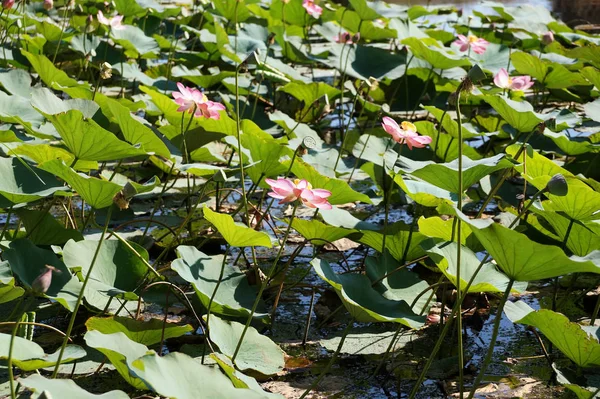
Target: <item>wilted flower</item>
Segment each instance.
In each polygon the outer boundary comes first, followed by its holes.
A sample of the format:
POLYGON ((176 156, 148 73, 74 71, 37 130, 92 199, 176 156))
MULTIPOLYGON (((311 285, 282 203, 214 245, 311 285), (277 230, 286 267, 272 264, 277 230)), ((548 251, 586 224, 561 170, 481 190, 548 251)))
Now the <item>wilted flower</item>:
POLYGON ((103 14, 102 11, 99 10, 97 14, 97 18, 100 23, 108 26, 112 29, 117 30, 122 30, 126 28, 122 24, 123 15, 118 15, 114 17, 110 18, 106 18, 103 14))
POLYGON ((352 44, 356 42, 360 39, 360 33, 358 33, 354 35, 352 35, 348 32, 344 32, 334 37, 335 42, 338 43, 352 44))
POLYGON ((303 7, 306 9, 307 13, 313 17, 318 19, 322 13, 323 9, 319 6, 314 3, 314 0, 303 0, 303 7))
POLYGON ((100 78, 104 80, 108 79, 112 77, 112 66, 108 62, 105 62, 101 65, 100 70, 100 78))
POLYGON ((526 90, 535 85, 530 76, 525 75, 525 76, 510 77, 506 69, 502 67, 499 72, 494 76, 494 84, 500 88, 506 89, 519 90, 526 90))
POLYGON ((187 112, 191 113, 194 112, 195 117, 203 116, 207 118, 220 119, 219 111, 225 110, 225 106, 222 104, 210 101, 208 99, 200 90, 193 88, 189 88, 178 82, 177 85, 179 92, 173 92, 173 97, 175 98, 175 102, 181 106, 178 109, 179 112, 187 112))
POLYGON ((279 204, 293 202, 299 199, 301 200, 303 204, 311 208, 327 209, 331 209, 332 207, 327 198, 331 196, 331 192, 323 189, 313 189, 310 183, 304 179, 296 179, 294 180, 282 178, 278 178, 277 180, 269 179, 265 179, 266 183, 270 185, 272 190, 268 195, 279 200, 279 204))
POLYGON ((543 44, 548 45, 554 41, 554 35, 552 31, 545 32, 542 36, 541 40, 543 44))
POLYGON ((14 6, 15 0, 3 0, 2 3, 2 7, 5 9, 10 9, 14 6))
POLYGON ((457 35, 458 39, 453 43, 461 47, 458 49, 462 52, 467 51, 470 47, 476 54, 483 54, 486 50, 489 43, 485 39, 479 38, 473 35, 469 35, 468 38, 461 34, 457 35))
POLYGON ((400 126, 393 119, 385 116, 382 121, 382 126, 387 133, 390 134, 395 141, 401 144, 406 143, 411 151, 413 147, 422 148, 431 143, 432 139, 428 136, 420 136, 417 132, 416 125, 406 121, 402 122, 400 126))
POLYGON ((53 7, 53 0, 44 0, 43 7, 46 10, 51 10, 53 7))
POLYGON ((60 273, 60 271, 54 267, 49 265, 45 265, 45 268, 39 276, 32 282, 31 287, 34 292, 39 294, 43 294, 47 292, 51 284, 52 280, 52 276, 53 272, 60 273))

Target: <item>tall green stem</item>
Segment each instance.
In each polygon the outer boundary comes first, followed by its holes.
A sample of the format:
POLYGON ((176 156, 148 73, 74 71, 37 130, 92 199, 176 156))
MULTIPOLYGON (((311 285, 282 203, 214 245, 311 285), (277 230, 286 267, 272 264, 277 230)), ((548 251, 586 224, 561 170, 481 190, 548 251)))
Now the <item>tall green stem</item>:
MULTIPOLYGON (((462 124, 462 117, 460 109, 460 103, 461 91, 458 91, 456 102, 457 121, 458 133, 458 195, 457 204, 458 210, 462 212, 462 197, 464 189, 463 186, 463 147, 462 124)), ((463 399, 463 381, 464 357, 462 331, 462 318, 460 313, 461 303, 458 304, 459 312, 457 319, 458 351, 459 375, 458 387, 459 389, 459 398, 463 399)), ((456 231, 457 235, 456 274, 457 283, 456 286, 457 294, 457 298, 462 298, 461 293, 461 254, 462 248, 461 244, 462 224, 460 218, 457 217, 457 227, 456 231)))
POLYGON ((112 214, 112 206, 108 208, 105 225, 101 235, 95 252, 83 283, 72 314, 69 323, 66 333, 66 335, 61 346, 55 368, 52 374, 52 378, 56 378, 67 343, 72 332, 77 314, 80 306, 82 302, 85 290, 91 276, 92 271, 98 257, 105 235, 106 235, 112 214))
POLYGON ((9 378, 10 392, 11 399, 16 399, 16 394, 14 384, 14 376, 13 372, 12 359, 14 343, 15 337, 17 333, 20 324, 18 320, 14 325, 11 333, 11 337, 9 347, 8 357, 7 364, 9 378))
POLYGON ((263 293, 271 278, 276 268, 278 262, 282 254, 287 240, 291 231, 292 225, 298 206, 298 202, 296 202, 293 209, 286 232, 283 239, 280 243, 280 247, 276 257, 265 279, 261 284, 260 288, 255 300, 250 314, 247 320, 243 331, 239 339, 235 350, 231 360, 234 362, 237 355, 241 347, 244 338, 263 293))
POLYGON ((487 353, 478 375, 474 381, 472 388, 469 394, 468 399, 472 399, 478 386, 479 385, 492 358, 496 341, 498 336, 499 328, 502 318, 503 309, 507 299, 510 295, 511 290, 515 280, 511 278, 509 282, 497 308, 493 330, 492 335, 487 353))

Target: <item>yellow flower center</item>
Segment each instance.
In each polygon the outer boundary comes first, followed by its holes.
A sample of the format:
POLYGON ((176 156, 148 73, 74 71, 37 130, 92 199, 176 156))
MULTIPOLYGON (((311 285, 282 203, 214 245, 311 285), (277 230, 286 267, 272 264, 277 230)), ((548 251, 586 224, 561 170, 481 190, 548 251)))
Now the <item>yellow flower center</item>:
MULTIPOLYGON (((294 181, 293 181, 295 186, 299 186, 298 185, 301 181, 301 179, 294 179, 294 181)), ((311 184, 307 182, 307 189, 311 190, 312 189, 312 185, 311 184)))
POLYGON ((412 123, 407 121, 403 121, 401 124, 402 131, 403 130, 408 130, 416 132, 417 130, 416 126, 412 123))
POLYGON ((510 76, 508 79, 508 85, 511 86, 513 82, 513 80, 510 76))
POLYGON ((477 37, 473 35, 469 35, 468 39, 469 43, 473 43, 478 41, 479 40, 478 37, 477 37))

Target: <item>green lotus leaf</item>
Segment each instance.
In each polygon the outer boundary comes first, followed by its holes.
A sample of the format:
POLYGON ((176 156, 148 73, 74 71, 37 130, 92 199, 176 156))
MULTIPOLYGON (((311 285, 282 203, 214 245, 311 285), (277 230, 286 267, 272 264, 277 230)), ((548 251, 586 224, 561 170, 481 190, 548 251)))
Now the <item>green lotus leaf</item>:
MULTIPOLYGON (((428 283, 420 278, 417 274, 405 268, 401 268, 402 265, 389 254, 389 251, 377 257, 367 257, 365 261, 365 271, 367 276, 371 281, 374 289, 387 299, 397 301, 404 301, 412 305, 418 295, 428 288, 428 283)), ((429 302, 426 294, 421 296, 414 305, 413 310, 415 313, 424 314, 427 309, 425 308, 429 302)))
POLYGON ((115 41, 125 49, 125 53, 132 58, 136 58, 140 56, 145 57, 150 57, 159 52, 160 49, 157 42, 153 38, 146 36, 140 28, 130 25, 124 25, 124 29, 117 30, 113 28, 111 34, 115 41))
MULTIPOLYGON (((566 243, 566 247, 574 254, 578 256, 584 256, 595 250, 600 250, 600 224, 593 221, 574 221, 571 227, 566 243)), ((550 201, 544 201, 541 208, 534 205, 530 209, 537 215, 550 225, 553 232, 557 234, 555 238, 560 242, 563 242, 570 223, 570 219, 562 214, 559 209, 550 201)))
POLYGON ((252 161, 258 163, 245 169, 252 181, 258 183, 262 177, 274 178, 285 173, 288 169, 279 161, 282 157, 287 156, 291 158, 294 155, 292 150, 278 142, 269 135, 261 134, 247 128, 241 136, 241 142, 244 147, 249 150, 252 161))
POLYGON ((406 179, 401 175, 399 174, 394 176, 394 180, 400 187, 406 195, 418 204, 428 207, 436 207, 442 204, 447 204, 451 206, 455 205, 457 200, 457 195, 449 192, 424 181, 406 179))
POLYGON ((359 32, 362 39, 365 40, 371 40, 376 41, 388 39, 393 39, 397 36, 395 31, 391 29, 381 27, 377 25, 372 21, 368 20, 363 20, 357 11, 352 11, 344 7, 338 7, 335 12, 335 20, 339 22, 342 27, 351 32, 359 32))
POLYGON ((600 122, 600 99, 597 99, 584 105, 584 109, 586 116, 596 122, 600 122))
POLYGON ((107 106, 110 111, 117 122, 126 141, 133 145, 140 144, 143 150, 147 152, 152 152, 166 158, 170 158, 170 151, 160 138, 147 126, 137 120, 132 116, 127 108, 120 104, 115 100, 111 99, 107 99, 107 106))
POLYGON ((269 235, 263 232, 259 232, 246 226, 235 223, 233 219, 230 215, 215 212, 206 206, 203 207, 204 218, 214 225, 217 230, 228 243, 232 246, 241 247, 256 246, 273 247, 269 235))
MULTIPOLYGON (((423 243, 426 252, 452 284, 457 285, 457 242, 435 242, 431 240, 423 243)), ((510 280, 506 275, 496 269, 498 268, 491 262, 486 262, 476 275, 474 280, 468 292, 490 292, 503 293, 508 285, 510 280)), ((481 262, 474 252, 468 248, 463 246, 461 249, 461 266, 460 287, 463 292, 481 262)), ((527 283, 516 282, 511 291, 519 293, 527 289, 527 283)))
POLYGON ((520 51, 518 52, 513 52, 511 56, 511 61, 516 70, 521 74, 528 75, 536 79, 537 81, 542 82, 544 81, 548 73, 548 67, 546 63, 539 58, 525 52, 520 51))
POLYGON ((593 399, 598 397, 598 388, 597 375, 594 373, 581 373, 567 369, 559 369, 556 363, 552 363, 552 368, 556 375, 557 382, 561 384, 573 392, 578 399, 593 399))
MULTIPOLYGON (((90 305, 98 309, 103 310, 110 304, 108 311, 112 312, 118 310, 121 306, 117 301, 111 302, 112 297, 119 295, 131 294, 145 277, 148 270, 145 264, 120 240, 104 240, 101 245, 87 285, 85 294, 86 300, 90 305)), ((71 240, 64 247, 62 252, 65 265, 70 269, 79 271, 82 279, 87 275, 100 241, 92 240, 75 241, 71 240)), ((147 261, 150 257, 145 249, 134 243, 129 244, 147 261)))
MULTIPOLYGON (((256 288, 248 283, 245 273, 241 272, 237 266, 231 265, 225 265, 221 282, 216 293, 217 284, 223 263, 223 255, 208 256, 191 246, 179 246, 177 250, 178 258, 172 262, 171 267, 182 278, 193 285, 197 295, 204 307, 207 308, 211 297, 215 295, 211 305, 211 313, 231 317, 248 317, 250 313, 257 294, 256 288)), ((264 303, 260 301, 257 310, 254 314, 254 318, 263 319, 267 317, 264 303)))
POLYGON ((41 143, 33 144, 24 143, 14 148, 10 151, 10 154, 15 154, 22 157, 26 157, 39 164, 49 161, 60 159, 70 166, 75 161, 74 170, 87 171, 98 169, 98 162, 94 161, 76 160, 74 155, 67 150, 63 148, 41 143))
POLYGON ((130 397, 125 392, 118 390, 109 391, 99 395, 93 394, 81 388, 73 380, 59 379, 49 379, 37 374, 33 374, 25 378, 21 378, 18 380, 19 384, 27 388, 33 392, 41 395, 37 397, 42 397, 42 393, 56 397, 90 399, 126 399, 130 397))
POLYGON ((0 264, 0 304, 5 303, 12 301, 17 298, 21 297, 26 291, 22 288, 15 285, 15 279, 11 271, 10 264, 6 261, 2 261, 0 264))
POLYGON ((443 70, 463 66, 470 66, 471 62, 467 59, 459 55, 450 53, 433 38, 420 39, 415 37, 410 37, 403 40, 402 43, 408 45, 411 51, 416 57, 426 61, 435 68, 443 70))
MULTIPOLYGON (((261 334, 253 327, 249 326, 241 346, 234 362, 237 368, 242 371, 249 370, 260 373, 262 375, 267 376, 274 375, 282 371, 285 365, 285 353, 279 346, 266 336, 261 334)), ((218 347, 220 352, 231 358, 234 353, 245 326, 239 322, 223 320, 216 316, 209 317, 208 323, 210 334, 210 338, 218 347)))
POLYGON ((563 132, 553 132, 548 129, 544 129, 544 136, 549 137, 566 155, 575 156, 587 153, 592 151, 596 151, 600 150, 600 145, 592 143, 585 138, 577 138, 579 137, 572 138, 563 132))
POLYGON ((545 120, 543 116, 535 113, 532 105, 525 101, 518 102, 503 96, 495 95, 486 95, 482 98, 496 110, 507 123, 520 132, 530 132, 545 120))
MULTIPOLYGON (((422 135, 430 136, 433 139, 429 146, 434 151, 437 158, 444 162, 449 162, 458 158, 458 141, 457 124, 447 113, 443 119, 443 126, 448 134, 438 133, 438 131, 432 123, 427 121, 422 121, 416 122, 417 131, 422 135)), ((472 147, 463 143, 463 154, 474 161, 482 158, 480 154, 472 147)), ((439 120, 440 120, 444 114, 443 111, 431 106, 423 106, 439 120)), ((477 134, 469 132, 463 125, 463 138, 477 137, 477 134)))
POLYGON ((200 391, 203 397, 218 399, 257 399, 264 398, 263 394, 254 391, 250 389, 241 389, 235 388, 231 381, 217 369, 202 364, 193 358, 181 353, 174 352, 161 357, 156 354, 146 355, 132 362, 129 369, 147 384, 149 388, 164 397, 182 399, 197 399, 200 391))
MULTIPOLYGON (((34 342, 21 337, 15 336, 13 343, 12 361, 13 365, 24 371, 33 371, 38 369, 55 365, 58 360, 60 349, 52 354, 46 354, 40 345, 34 342)), ((66 345, 61 363, 67 363, 85 357, 86 353, 84 349, 77 345, 66 345)), ((11 334, 0 333, 0 359, 4 360, 8 359, 11 334)))
POLYGON ((67 112, 71 110, 76 110, 81 112, 84 118, 93 118, 100 107, 96 102, 82 98, 69 99, 64 101, 47 88, 33 88, 31 95, 31 105, 43 114, 54 115, 67 112))
POLYGON ((71 312, 74 308, 82 286, 77 277, 73 276, 65 265, 52 251, 36 247, 31 241, 24 239, 19 239, 11 242, 8 249, 4 251, 3 256, 9 263, 12 271, 25 286, 31 288, 33 281, 46 269, 46 265, 52 266, 58 270, 52 274, 51 285, 43 296, 50 299, 55 300, 71 312))
POLYGON ((348 211, 344 209, 334 207, 330 210, 321 210, 320 214, 325 222, 331 226, 342 227, 348 229, 356 229, 360 231, 370 230, 373 231, 377 231, 381 229, 381 225, 363 221, 355 217, 348 211))
POLYGON ((75 87, 80 85, 77 81, 71 78, 62 70, 54 66, 54 63, 42 54, 33 54, 21 49, 21 52, 28 60, 38 74, 41 80, 48 86, 59 91, 64 87, 75 87))
MULTIPOLYGON (((586 220, 591 220, 600 218, 600 192, 596 191, 578 178, 573 175, 550 160, 534 151, 523 151, 517 160, 521 164, 514 167, 527 181, 534 185, 538 190, 544 189, 552 177, 556 174, 560 173, 565 177, 568 187, 567 195, 559 196, 548 193, 544 194, 551 202, 554 210, 563 212, 570 218, 581 221, 586 220)), ((506 152, 514 157, 518 150, 518 145, 514 145, 506 148, 506 152)))
POLYGON ((598 341, 597 331, 598 327, 594 327, 584 328, 576 323, 570 322, 567 317, 559 313, 546 309, 535 310, 526 303, 522 301, 515 302, 506 302, 504 310, 507 316, 513 323, 518 323, 532 326, 540 330, 548 340, 570 359, 581 367, 592 367, 600 365, 600 344, 598 341))
POLYGON ((117 10, 119 14, 126 16, 136 16, 140 17, 146 15, 150 9, 154 12, 160 13, 164 11, 164 7, 159 3, 154 0, 115 0, 115 5, 117 10))
POLYGON ((120 332, 124 334, 133 341, 143 345, 150 346, 157 344, 167 339, 172 338, 179 337, 193 331, 192 325, 177 325, 169 322, 165 323, 161 320, 154 318, 145 321, 133 319, 129 317, 123 317, 115 316, 113 317, 91 317, 85 322, 88 331, 96 330, 104 334, 110 334, 120 332))
MULTIPOLYGON (((452 219, 444 220, 439 217, 435 216, 427 218, 421 217, 418 221, 419 231, 426 236, 433 238, 438 238, 444 241, 453 241, 453 231, 455 231, 454 220, 452 219)), ((463 224, 461 234, 461 244, 474 251, 478 251, 481 247, 468 224, 463 224)))
POLYGON ((406 55, 402 54, 393 54, 383 49, 375 47, 358 45, 356 46, 344 46, 340 44, 331 47, 326 64, 331 67, 344 71, 348 75, 358 79, 368 80, 371 76, 379 80, 387 79, 394 80, 403 76, 406 69, 406 55))
POLYGON ((26 99, 30 99, 31 91, 31 86, 32 80, 31 76, 27 71, 20 69, 12 69, 5 72, 0 72, 0 83, 7 92, 13 95, 17 95, 26 99))
POLYGON ((346 237, 351 234, 356 234, 357 230, 354 230, 337 227, 327 225, 315 219, 309 220, 294 218, 292 222, 292 228, 293 228, 313 245, 318 246, 327 244, 329 242, 333 242, 342 238, 346 237))
POLYGON ((210 356, 219 366, 223 372, 227 375, 235 387, 238 388, 250 389, 261 394, 266 399, 285 399, 282 395, 263 391, 262 387, 258 383, 255 378, 244 374, 235 369, 235 366, 231 362, 229 358, 222 354, 218 353, 211 353, 210 356))
MULTIPOLYGON (((415 161, 405 157, 400 157, 400 164, 403 171, 436 186, 453 193, 457 193, 460 191, 458 185, 458 159, 448 163, 437 163, 430 161, 415 161)), ((495 156, 481 159, 475 161, 463 156, 463 189, 467 189, 487 175, 499 170, 512 167, 513 165, 502 153, 495 156)))
POLYGON ((296 111, 295 119, 302 122, 309 122, 314 120, 321 112, 321 107, 313 105, 315 102, 319 101, 322 97, 327 96, 330 102, 340 94, 340 90, 322 82, 314 82, 310 83, 298 82, 291 82, 281 87, 277 90, 286 93, 296 98, 304 106, 296 111))
MULTIPOLYGON (((402 222, 397 222, 388 226, 386 233, 385 249, 396 259, 402 262, 406 262, 423 256, 424 252, 419 244, 427 237, 418 232, 410 232, 411 226, 407 225, 402 222)), ((356 240, 380 252, 383 250, 383 241, 384 231, 372 231, 369 230, 361 232, 364 234, 356 240)))
MULTIPOLYGON (((315 188, 329 190, 332 194, 328 199, 332 205, 338 205, 358 201, 366 203, 371 203, 370 198, 365 194, 356 192, 350 187, 346 181, 327 177, 319 173, 315 168, 299 159, 296 159, 292 166, 291 172, 300 179, 306 179, 315 188)), ((286 167, 290 167, 290 161, 284 161, 283 163, 286 167)))
POLYGON ((423 325, 425 318, 416 314, 410 309, 410 305, 404 300, 399 301, 387 299, 374 288, 370 279, 366 276, 362 274, 336 274, 327 261, 317 258, 311 260, 311 264, 317 274, 334 288, 346 308, 355 319, 360 322, 392 322, 401 324, 414 329, 419 328, 423 325))
POLYGON ((60 191, 67 191, 64 187, 55 177, 43 170, 24 164, 23 160, 12 157, 13 158, 0 158, 0 189, 0 195, 12 203, 17 204, 31 202, 43 198, 51 196, 60 191))
POLYGON ((16 95, 9 95, 0 90, 0 121, 8 123, 17 124, 24 123, 38 125, 42 124, 43 118, 32 106, 29 99, 16 95))
POLYGON ((86 344, 90 347, 96 349, 105 355, 125 381, 137 389, 145 390, 149 388, 143 381, 130 371, 129 365, 135 360, 149 353, 149 349, 144 345, 138 343, 130 339, 122 332, 117 332, 109 334, 105 334, 97 330, 87 331, 84 337, 86 344))
POLYGON ((28 234, 28 238, 36 245, 62 245, 72 239, 76 241, 83 240, 83 236, 78 230, 66 228, 60 223, 48 212, 36 210, 20 209, 16 212, 22 222, 28 234))
POLYGON ((530 281, 550 278, 560 276, 566 273, 587 272, 600 274, 600 251, 595 251, 584 257, 573 256, 569 258, 559 247, 555 246, 536 243, 523 234, 503 226, 488 219, 470 219, 462 213, 457 212, 462 221, 469 224, 474 234, 483 246, 494 259, 502 271, 515 281, 530 281))
POLYGON ((98 161, 116 160, 139 155, 146 155, 145 151, 134 147, 127 143, 118 139, 115 135, 105 130, 92 120, 86 120, 81 112, 76 110, 69 110, 68 112, 55 115, 45 115, 54 126, 61 136, 65 144, 74 155, 79 159, 98 161))
POLYGON ((103 180, 78 173, 68 166, 61 160, 55 160, 46 162, 39 166, 44 170, 53 174, 67 182, 72 189, 76 192, 91 206, 96 209, 104 208, 112 205, 115 194, 121 190, 122 186, 112 182, 103 180))

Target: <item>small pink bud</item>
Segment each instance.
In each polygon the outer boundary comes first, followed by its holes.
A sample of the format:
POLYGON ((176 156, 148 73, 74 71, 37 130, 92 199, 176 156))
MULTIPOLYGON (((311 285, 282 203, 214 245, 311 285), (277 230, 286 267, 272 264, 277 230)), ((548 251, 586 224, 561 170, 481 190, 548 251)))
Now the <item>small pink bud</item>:
POLYGON ((45 10, 49 11, 50 10, 53 8, 53 0, 44 0, 43 6, 45 10))
POLYGON ((52 280, 52 276, 53 272, 59 273, 61 272, 54 267, 49 265, 45 265, 45 269, 42 272, 32 283, 31 287, 34 292, 39 294, 43 294, 47 292, 51 284, 52 280))
POLYGON ((555 40, 553 32, 549 31, 542 35, 542 40, 541 40, 544 45, 548 45, 552 43, 555 40))
POLYGON ((2 3, 2 7, 5 9, 10 9, 14 6, 15 0, 3 0, 2 3))

